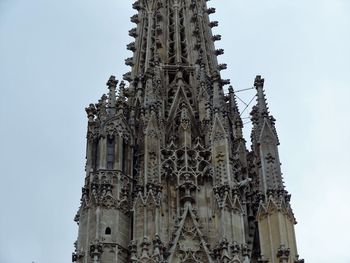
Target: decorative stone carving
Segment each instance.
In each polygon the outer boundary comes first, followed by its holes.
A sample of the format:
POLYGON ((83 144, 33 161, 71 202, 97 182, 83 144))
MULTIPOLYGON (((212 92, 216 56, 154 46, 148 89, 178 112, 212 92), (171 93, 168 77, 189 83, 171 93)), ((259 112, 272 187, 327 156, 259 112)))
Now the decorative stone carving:
POLYGON ((290 254, 290 249, 285 247, 284 245, 281 245, 277 252, 277 256, 279 259, 280 263, 288 263, 290 254))
POLYGON ((234 88, 230 86, 226 95, 223 87, 231 82, 220 77, 220 71, 226 69, 227 65, 218 63, 217 56, 224 54, 224 49, 215 49, 214 42, 221 39, 221 35, 214 35, 211 31, 219 22, 209 20, 209 14, 215 13, 215 8, 208 8, 205 0, 137 0, 132 4, 137 13, 130 18, 136 27, 129 31, 129 35, 136 39, 126 46, 134 55, 124 61, 132 69, 122 77, 129 83, 121 81, 119 87, 117 77, 111 76, 107 81, 108 91, 96 104, 90 104, 86 109, 88 121, 86 174, 79 211, 74 219, 80 227, 77 247, 71 259, 78 263, 110 263, 115 262, 180 263, 231 263, 270 262, 260 257, 261 253, 272 262, 302 262, 297 255, 293 225, 296 222, 290 205, 290 196, 284 187, 277 147, 279 143, 274 118, 270 115, 264 91, 264 78, 257 76, 254 83, 257 101, 251 112, 253 128, 251 136, 252 146, 248 151, 243 134, 244 122, 240 113, 234 88), (280 247, 280 229, 286 229, 285 247, 280 247))

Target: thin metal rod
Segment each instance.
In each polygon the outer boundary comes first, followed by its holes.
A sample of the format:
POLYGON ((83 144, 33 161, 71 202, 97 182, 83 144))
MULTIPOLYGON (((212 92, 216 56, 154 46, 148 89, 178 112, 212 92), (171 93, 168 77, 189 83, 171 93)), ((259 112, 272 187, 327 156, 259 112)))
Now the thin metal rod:
POLYGON ((235 91, 235 93, 246 91, 253 89, 255 88, 253 86, 252 88, 248 88, 235 91))
POLYGON ((247 106, 248 104, 245 103, 240 97, 236 95, 236 96, 241 102, 247 106))
POLYGON ((246 106, 240 115, 241 117, 242 115, 249 106, 253 101, 256 96, 255 94, 253 97, 248 104, 248 106, 246 103, 246 106))

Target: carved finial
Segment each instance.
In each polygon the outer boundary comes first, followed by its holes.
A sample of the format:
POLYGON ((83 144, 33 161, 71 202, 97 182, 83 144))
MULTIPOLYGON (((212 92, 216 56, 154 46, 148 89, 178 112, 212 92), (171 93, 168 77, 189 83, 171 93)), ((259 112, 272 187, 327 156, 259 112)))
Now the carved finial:
POLYGON ((123 81, 121 81, 119 87, 119 99, 123 100, 124 102, 125 100, 125 82, 123 81))
POLYGON ((265 86, 264 85, 264 79, 260 76, 262 75, 257 75, 255 79, 254 85, 256 88, 261 87, 265 86))
POLYGON ((93 121, 95 116, 97 112, 96 108, 94 104, 90 104, 89 107, 85 108, 86 114, 87 112, 89 122, 92 122, 93 121))
POLYGON ((109 79, 107 83, 105 84, 107 85, 109 90, 108 97, 108 104, 109 108, 115 108, 116 104, 116 87, 118 83, 118 81, 114 78, 116 77, 112 75, 109 79))
POLYGON ((255 79, 254 85, 257 91, 257 94, 258 110, 260 114, 260 117, 267 117, 268 115, 268 109, 266 100, 264 92, 264 80, 259 74, 255 79))
POLYGON ((228 89, 228 90, 230 94, 235 92, 234 91, 234 90, 232 85, 230 85, 228 89))
POLYGON ((97 114, 98 118, 102 120, 105 119, 106 115, 107 100, 108 98, 106 94, 103 94, 99 100, 95 105, 97 112, 97 114))

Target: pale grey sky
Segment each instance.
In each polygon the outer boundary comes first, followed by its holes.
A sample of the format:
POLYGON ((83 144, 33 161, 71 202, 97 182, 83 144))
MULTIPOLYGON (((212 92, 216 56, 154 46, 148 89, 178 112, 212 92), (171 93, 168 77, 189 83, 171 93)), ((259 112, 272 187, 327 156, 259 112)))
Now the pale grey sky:
MULTIPOLYGON (((119 0, 0 0, 0 163, 1 167, 0 180, 0 263, 55 263, 70 262, 77 231, 73 218, 79 205, 80 194, 84 176, 86 119, 84 109, 89 103, 94 102, 106 91, 105 83, 111 73, 119 78, 128 70, 123 64, 124 59, 131 55, 124 46, 131 41, 126 32, 133 26, 128 20, 134 11, 131 7, 133 1, 119 0)), ((220 26, 213 32, 223 35, 223 40, 216 46, 225 49, 225 55, 220 58, 220 62, 229 64, 229 69, 223 74, 223 78, 230 78, 236 89, 250 88, 256 74, 262 74, 266 80, 266 91, 271 111, 277 120, 277 127, 281 143, 280 152, 287 189, 292 193, 292 205, 299 223, 296 228, 300 255, 310 263, 350 263, 350 243, 347 225, 350 219, 350 174, 349 170, 350 122, 348 102, 350 98, 350 0, 214 0, 207 3, 218 9, 212 20, 219 20, 220 26)), ((254 94, 247 92, 241 96, 248 100, 254 94)))

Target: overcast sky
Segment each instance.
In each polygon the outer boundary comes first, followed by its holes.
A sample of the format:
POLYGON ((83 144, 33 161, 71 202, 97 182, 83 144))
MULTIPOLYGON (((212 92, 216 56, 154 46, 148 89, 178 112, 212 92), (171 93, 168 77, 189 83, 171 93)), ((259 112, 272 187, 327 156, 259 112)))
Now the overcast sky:
MULTIPOLYGON (((0 263, 69 263, 77 235, 77 225, 72 221, 78 208, 84 175, 86 120, 84 107, 99 98, 106 90, 105 84, 110 74, 115 74, 119 78, 128 70, 124 65, 124 59, 131 55, 124 46, 131 41, 126 32, 132 27, 129 18, 134 11, 131 7, 131 0, 0 0, 0 176, 0 263)), ((299 223, 296 228, 300 256, 310 263, 350 263, 350 242, 348 225, 350 221, 350 154, 350 113, 349 109, 350 91, 350 0, 214 0, 207 3, 218 10, 212 19, 220 21, 219 27, 213 32, 224 37, 216 46, 225 49, 225 55, 219 58, 221 63, 227 63, 230 68, 223 73, 223 78, 230 78, 236 89, 250 88, 256 74, 262 74, 266 80, 266 91, 271 111, 277 120, 277 127, 281 143, 280 152, 287 189, 292 193, 292 205, 299 223)), ((250 91, 237 94, 248 101, 254 94, 250 91)))

